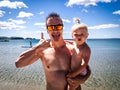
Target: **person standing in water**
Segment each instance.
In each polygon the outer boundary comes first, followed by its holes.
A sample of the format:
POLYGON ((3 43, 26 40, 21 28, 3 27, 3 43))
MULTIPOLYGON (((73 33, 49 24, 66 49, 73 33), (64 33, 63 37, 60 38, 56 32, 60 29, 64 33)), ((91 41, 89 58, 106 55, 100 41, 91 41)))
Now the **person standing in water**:
MULTIPOLYGON (((40 41, 40 42, 28 50, 22 53, 17 59, 15 63, 15 64, 17 68, 24 67, 31 64, 35 62, 39 59, 41 60, 44 70, 45 74, 46 84, 46 90, 67 90, 67 84, 68 84, 66 76, 68 74, 70 67, 71 55, 71 51, 73 47, 74 46, 70 43, 66 42, 63 38, 63 22, 59 15, 56 13, 50 13, 46 19, 46 25, 47 33, 49 34, 50 40, 44 40, 40 41)), ((84 82, 85 79, 79 79, 82 80, 84 82)), ((75 83, 79 81, 72 81, 75 83)), ((88 76, 84 77, 87 78, 88 76)))

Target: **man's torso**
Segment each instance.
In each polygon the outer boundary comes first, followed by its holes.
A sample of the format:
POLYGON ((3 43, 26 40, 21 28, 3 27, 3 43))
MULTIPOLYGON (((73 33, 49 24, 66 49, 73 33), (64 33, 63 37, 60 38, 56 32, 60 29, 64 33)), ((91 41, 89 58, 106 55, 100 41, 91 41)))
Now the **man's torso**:
POLYGON ((55 48, 51 47, 46 49, 42 52, 42 59, 41 57, 43 65, 46 77, 47 86, 47 90, 64 90, 67 84, 66 75, 68 72, 70 68, 70 65, 71 55, 69 50, 68 47, 65 46, 60 48, 55 48))

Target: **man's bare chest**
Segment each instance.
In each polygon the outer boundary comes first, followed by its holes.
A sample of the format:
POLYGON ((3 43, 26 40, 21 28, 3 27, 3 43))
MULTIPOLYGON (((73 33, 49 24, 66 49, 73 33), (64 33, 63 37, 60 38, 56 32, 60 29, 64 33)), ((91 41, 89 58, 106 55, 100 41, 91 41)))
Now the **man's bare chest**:
POLYGON ((64 69, 69 68, 70 62, 71 57, 69 52, 65 50, 61 50, 47 49, 49 50, 45 50, 43 53, 43 60, 42 60, 45 66, 49 68, 52 67, 50 68, 56 69, 54 68, 59 69, 57 68, 61 69, 64 69))

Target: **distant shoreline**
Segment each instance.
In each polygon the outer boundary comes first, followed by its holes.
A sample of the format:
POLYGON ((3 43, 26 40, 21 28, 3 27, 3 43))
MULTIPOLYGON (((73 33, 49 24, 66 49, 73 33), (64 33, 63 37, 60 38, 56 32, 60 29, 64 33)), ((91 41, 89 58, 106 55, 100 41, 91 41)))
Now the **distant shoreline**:
MULTIPOLYGON (((38 40, 40 39, 33 38, 27 37, 29 38, 17 37, 12 37, 0 36, 0 41, 9 40, 38 40)), ((120 38, 88 38, 88 40, 101 40, 106 39, 104 40, 111 39, 120 39, 120 38)), ((70 39, 66 38, 65 40, 72 40, 74 39, 70 39)))
POLYGON ((0 40, 3 39, 37 39, 35 38, 31 38, 27 37, 29 38, 17 37, 12 37, 0 36, 0 40))

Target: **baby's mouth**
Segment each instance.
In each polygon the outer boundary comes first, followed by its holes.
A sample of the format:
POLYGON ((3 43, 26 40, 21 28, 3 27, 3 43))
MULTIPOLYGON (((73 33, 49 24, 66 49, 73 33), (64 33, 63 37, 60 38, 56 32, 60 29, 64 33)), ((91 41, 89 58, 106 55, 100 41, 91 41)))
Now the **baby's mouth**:
POLYGON ((80 37, 79 39, 78 37, 78 41, 81 41, 80 37))

